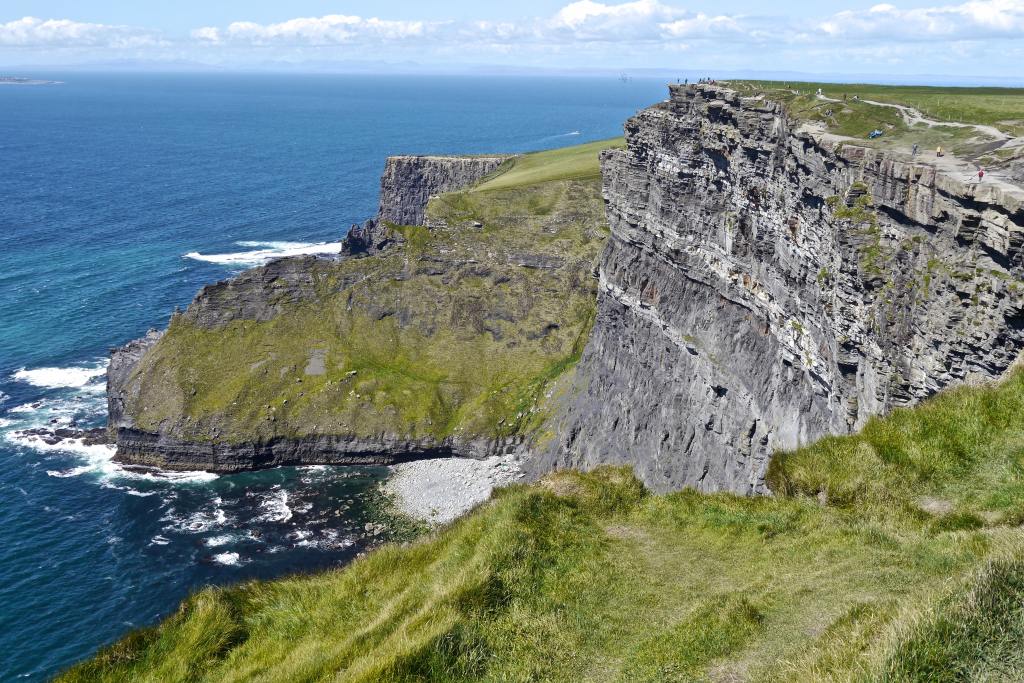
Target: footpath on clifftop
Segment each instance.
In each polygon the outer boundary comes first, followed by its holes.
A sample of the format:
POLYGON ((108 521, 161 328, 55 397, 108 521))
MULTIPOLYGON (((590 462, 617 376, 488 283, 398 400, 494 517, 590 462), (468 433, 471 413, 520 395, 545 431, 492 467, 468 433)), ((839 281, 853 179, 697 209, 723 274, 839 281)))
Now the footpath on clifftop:
MULTIPOLYGON (((911 162, 930 165, 968 184, 990 184, 1024 199, 1024 123, 1009 110, 1002 119, 998 110, 985 111, 986 123, 965 119, 993 100, 1003 96, 998 88, 942 88, 942 95, 931 92, 939 89, 833 84, 822 84, 737 81, 726 85, 745 95, 753 90, 767 98, 785 102, 790 115, 803 123, 802 128, 823 142, 856 144, 882 150, 911 162), (913 105, 915 101, 951 118, 924 112, 913 105), (879 131, 883 134, 871 139, 872 131, 879 131), (980 169, 985 171, 982 179, 977 175, 980 169)), ((1016 91, 1009 91, 1008 101, 1016 91)))

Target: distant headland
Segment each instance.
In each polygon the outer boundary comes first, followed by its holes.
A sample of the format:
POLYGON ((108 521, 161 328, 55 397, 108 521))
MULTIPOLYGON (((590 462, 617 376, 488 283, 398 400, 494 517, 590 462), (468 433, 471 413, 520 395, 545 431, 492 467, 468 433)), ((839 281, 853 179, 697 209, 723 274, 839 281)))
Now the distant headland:
POLYGON ((0 76, 0 85, 58 85, 63 83, 59 81, 55 81, 12 76, 0 76))

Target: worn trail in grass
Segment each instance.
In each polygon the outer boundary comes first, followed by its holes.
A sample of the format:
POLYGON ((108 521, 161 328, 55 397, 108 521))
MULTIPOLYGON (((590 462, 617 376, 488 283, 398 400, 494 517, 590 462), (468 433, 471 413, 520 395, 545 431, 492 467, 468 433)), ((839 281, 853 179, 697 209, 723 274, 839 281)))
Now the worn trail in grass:
POLYGON ((953 390, 921 405, 871 422, 861 434, 830 439, 775 458, 770 474, 774 499, 686 493, 650 496, 627 470, 606 469, 588 474, 559 472, 534 485, 512 487, 455 525, 407 547, 389 546, 338 572, 201 592, 185 602, 178 613, 156 628, 140 631, 66 674, 64 680, 460 681, 931 680, 1019 676, 1024 585, 1024 373, 1017 372, 999 386, 953 390))
POLYGON ((979 165, 986 168, 992 181, 1011 161, 1024 157, 1024 88, 966 88, 767 81, 734 81, 729 84, 745 95, 761 95, 784 104, 791 117, 820 135, 910 156, 913 146, 917 144, 920 162, 935 165, 947 172, 969 179, 979 165), (872 140, 868 137, 875 129, 884 134, 872 140), (940 146, 945 153, 941 157, 934 154, 940 146))

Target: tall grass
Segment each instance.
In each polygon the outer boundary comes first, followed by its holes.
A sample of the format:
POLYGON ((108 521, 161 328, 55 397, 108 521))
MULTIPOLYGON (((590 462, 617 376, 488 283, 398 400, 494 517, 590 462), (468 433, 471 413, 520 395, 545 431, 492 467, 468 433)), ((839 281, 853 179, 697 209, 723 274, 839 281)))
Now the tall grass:
POLYGON ((273 681, 675 681, 704 680, 824 681, 1013 679, 1024 673, 1020 644, 1024 631, 1024 536, 1019 526, 1022 497, 1020 457, 1024 456, 1024 375, 1017 372, 1000 385, 954 390, 912 409, 874 420, 858 435, 830 439, 775 458, 770 479, 778 495, 767 499, 685 492, 651 496, 627 470, 555 473, 533 485, 512 487, 455 524, 409 546, 387 546, 336 572, 198 592, 160 626, 132 634, 66 673, 62 680, 273 681))

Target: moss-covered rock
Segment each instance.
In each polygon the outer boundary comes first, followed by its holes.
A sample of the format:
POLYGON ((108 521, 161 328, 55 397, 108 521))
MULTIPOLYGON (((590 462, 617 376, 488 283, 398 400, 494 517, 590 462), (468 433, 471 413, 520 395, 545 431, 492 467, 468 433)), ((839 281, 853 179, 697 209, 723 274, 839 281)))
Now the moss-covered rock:
POLYGON ((225 470, 298 462, 388 461, 412 455, 446 453, 481 455, 514 447, 536 423, 537 407, 546 385, 574 364, 593 319, 595 307, 594 263, 606 233, 599 182, 595 179, 556 179, 492 190, 466 190, 434 197, 426 209, 428 227, 381 224, 395 236, 391 248, 364 258, 330 259, 306 257, 278 261, 204 289, 185 312, 173 318, 166 333, 140 356, 110 394, 121 404, 113 414, 121 459, 140 463, 225 470))

